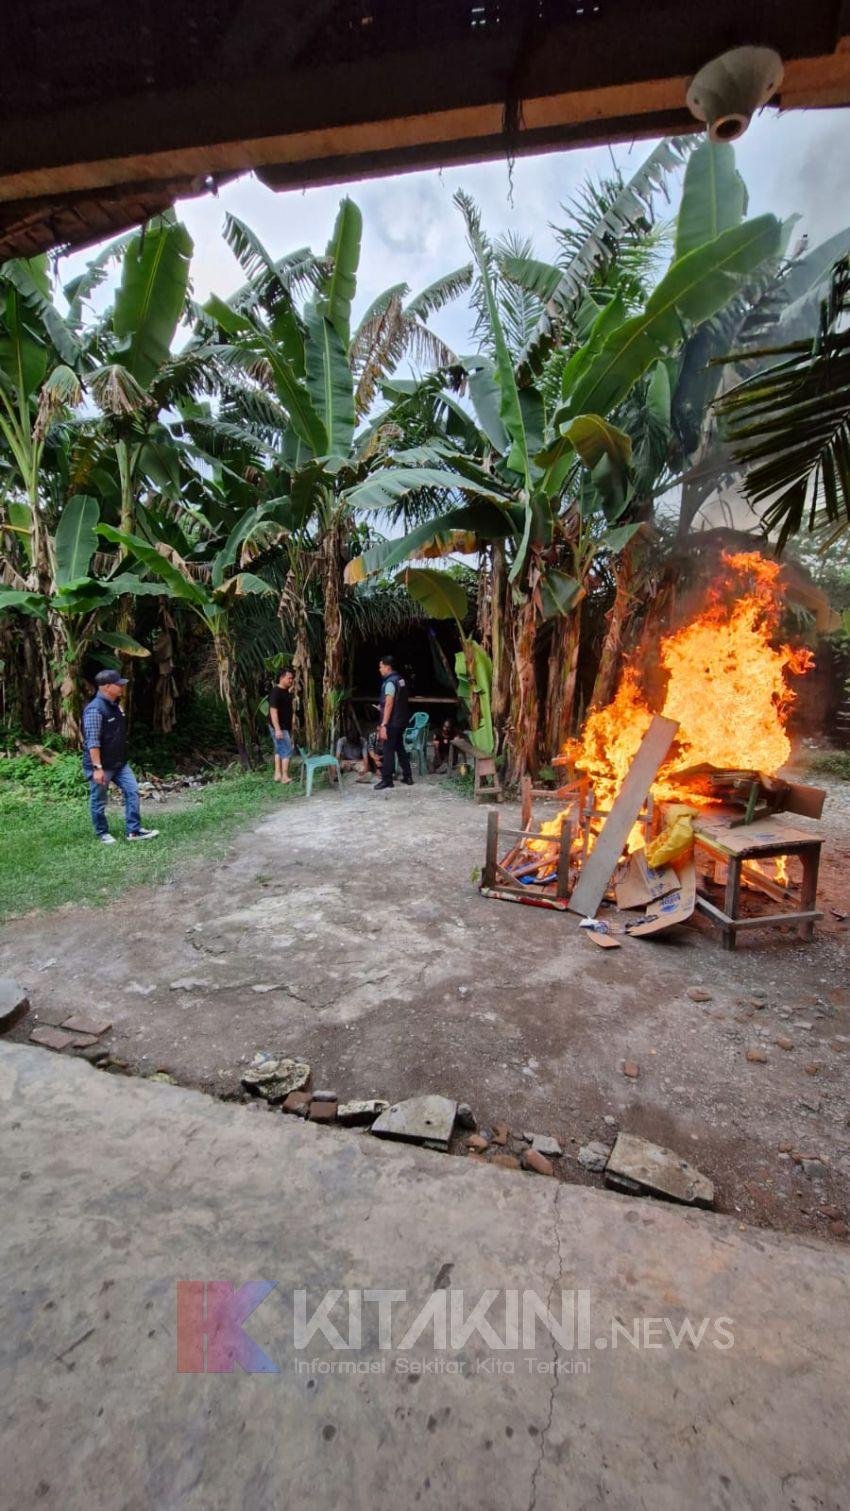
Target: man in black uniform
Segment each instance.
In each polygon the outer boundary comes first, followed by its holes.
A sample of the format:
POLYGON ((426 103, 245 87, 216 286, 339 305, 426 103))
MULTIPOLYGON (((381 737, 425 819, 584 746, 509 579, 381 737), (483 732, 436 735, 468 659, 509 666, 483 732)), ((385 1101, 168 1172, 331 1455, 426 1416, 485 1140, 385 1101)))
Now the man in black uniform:
POLYGON ((409 755, 404 747, 403 735, 409 719, 408 693, 405 679, 395 670, 394 657, 385 654, 378 665, 382 680, 378 737, 383 743, 380 781, 375 784, 375 790, 393 789, 396 755, 400 763, 403 785, 413 785, 409 755))

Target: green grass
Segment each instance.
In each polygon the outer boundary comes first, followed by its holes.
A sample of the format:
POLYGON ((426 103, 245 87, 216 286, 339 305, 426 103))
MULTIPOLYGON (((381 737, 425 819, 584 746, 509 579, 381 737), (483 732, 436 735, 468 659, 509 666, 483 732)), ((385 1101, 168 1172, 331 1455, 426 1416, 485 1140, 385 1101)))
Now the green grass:
POLYGON ((49 797, 25 784, 2 784, 0 801, 0 919, 71 903, 100 907, 132 886, 161 883, 173 876, 187 859, 221 856, 234 834, 283 802, 293 801, 301 786, 282 788, 272 782, 270 768, 260 772, 230 775, 192 792, 164 811, 157 804, 142 805, 142 822, 160 830, 159 838, 148 843, 128 844, 123 841, 123 812, 120 798, 111 791, 108 810, 110 829, 120 842, 108 847, 96 843, 87 809, 87 789, 78 774, 78 795, 49 797))
POLYGON ((850 751, 833 750, 820 752, 812 756, 807 767, 808 775, 828 775, 850 781, 850 751))

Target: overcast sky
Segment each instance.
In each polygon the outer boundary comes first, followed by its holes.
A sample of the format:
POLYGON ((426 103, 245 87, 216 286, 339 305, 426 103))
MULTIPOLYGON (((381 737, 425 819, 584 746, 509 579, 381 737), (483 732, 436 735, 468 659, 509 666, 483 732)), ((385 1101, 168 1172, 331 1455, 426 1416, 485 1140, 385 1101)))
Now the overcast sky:
MULTIPOLYGON (((381 289, 404 280, 414 292, 468 260, 462 220, 451 199, 457 187, 465 187, 481 205, 485 227, 492 236, 510 229, 533 238, 537 255, 549 259, 555 250, 549 226, 585 176, 608 173, 612 154, 627 176, 646 158, 654 143, 558 151, 516 160, 511 196, 506 162, 446 168, 314 189, 275 193, 248 176, 222 189, 218 196, 184 202, 177 208, 196 242, 192 273, 196 298, 203 300, 213 291, 226 298, 244 279, 220 232, 227 210, 248 222, 275 257, 306 244, 319 253, 326 246, 341 195, 349 192, 363 211, 364 232, 356 310, 361 312, 381 289)), ((736 147, 738 164, 750 191, 750 215, 770 210, 782 217, 799 211, 811 245, 850 223, 850 178, 847 173, 850 113, 836 110, 761 114, 736 147)), ((459 353, 469 349, 470 318, 463 298, 433 321, 435 326, 459 353)), ((90 249, 62 260, 59 275, 64 282, 93 255, 90 249)))

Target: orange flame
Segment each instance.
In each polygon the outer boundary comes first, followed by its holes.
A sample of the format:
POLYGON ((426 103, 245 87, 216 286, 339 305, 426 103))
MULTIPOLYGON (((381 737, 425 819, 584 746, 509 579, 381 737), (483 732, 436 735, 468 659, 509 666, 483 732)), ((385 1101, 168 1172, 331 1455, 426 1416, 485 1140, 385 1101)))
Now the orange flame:
MULTIPOLYGON (((707 608, 684 626, 661 640, 658 659, 668 677, 661 712, 680 723, 673 755, 660 773, 652 791, 657 797, 682 796, 682 784, 673 780, 675 772, 703 763, 729 770, 752 770, 773 773, 787 761, 791 748, 785 727, 796 695, 786 678, 805 673, 812 665, 811 652, 775 643, 782 607, 779 564, 754 553, 723 553, 725 572, 709 589, 707 608)), ((611 805, 650 722, 651 711, 641 691, 637 673, 630 667, 624 674, 615 698, 607 707, 590 713, 580 739, 570 742, 564 751, 591 781, 599 808, 611 805)), ((694 802, 700 802, 699 792, 691 792, 694 802)))

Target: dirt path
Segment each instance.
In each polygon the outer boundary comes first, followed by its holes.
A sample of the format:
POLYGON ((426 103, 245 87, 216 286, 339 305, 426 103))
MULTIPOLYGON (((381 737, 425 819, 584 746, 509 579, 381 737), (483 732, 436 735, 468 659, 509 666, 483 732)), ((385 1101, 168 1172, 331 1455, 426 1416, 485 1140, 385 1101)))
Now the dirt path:
MULTIPOLYGON (((570 917, 481 900, 470 878, 483 859, 484 814, 434 780, 378 797, 362 786, 288 806, 239 838, 223 864, 196 863, 171 885, 139 890, 96 912, 75 907, 10 922, 0 944, 0 972, 26 984, 37 1020, 56 1024, 74 1009, 104 1013, 115 1025, 106 1040, 111 1051, 142 1072, 163 1069, 184 1083, 227 1095, 238 1094, 241 1071, 257 1049, 304 1055, 313 1066, 313 1083, 347 1096, 401 1097, 436 1090, 471 1102, 481 1121, 554 1134, 565 1144, 564 1172, 569 1180, 599 1183, 575 1162, 579 1146, 624 1128, 675 1148, 715 1180, 719 1208, 763 1225, 842 1236, 850 1207, 850 927, 827 910, 847 908, 850 804, 841 783, 831 789, 821 903, 828 913, 813 944, 755 932, 730 956, 701 921, 665 941, 627 941, 622 951, 598 952, 570 917), (781 1145, 824 1161, 806 1174, 781 1145), (746 1061, 751 1045, 765 1049, 767 1064, 746 1061), (636 1081, 622 1075, 625 1059, 641 1067, 636 1081), (688 987, 710 993, 707 1003, 690 1000, 688 987)), ((33 1025, 33 1015, 13 1035, 23 1039, 33 1025)))

